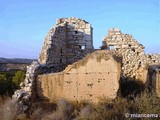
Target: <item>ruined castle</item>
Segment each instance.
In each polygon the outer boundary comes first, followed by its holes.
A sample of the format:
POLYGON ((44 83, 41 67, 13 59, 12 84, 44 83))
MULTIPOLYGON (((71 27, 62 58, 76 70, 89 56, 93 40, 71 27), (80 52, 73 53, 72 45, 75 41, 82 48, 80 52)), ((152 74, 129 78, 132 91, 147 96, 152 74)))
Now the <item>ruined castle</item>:
POLYGON ((143 82, 146 87, 151 86, 159 97, 160 95, 160 54, 144 54, 144 46, 136 41, 131 35, 127 34, 123 34, 119 29, 115 28, 109 29, 108 33, 102 42, 101 49, 95 50, 93 46, 93 30, 91 24, 81 19, 72 17, 70 18, 61 18, 56 21, 56 25, 51 28, 47 34, 45 38, 43 47, 41 52, 39 56, 38 62, 34 62, 29 66, 27 67, 27 71, 25 81, 21 85, 21 89, 15 92, 14 96, 22 101, 29 99, 33 99, 37 97, 42 99, 46 99, 53 100, 63 98, 76 101, 84 100, 88 100, 94 102, 98 102, 99 98, 109 98, 113 99, 117 96, 120 89, 119 83, 122 78, 129 78, 138 80, 143 82))

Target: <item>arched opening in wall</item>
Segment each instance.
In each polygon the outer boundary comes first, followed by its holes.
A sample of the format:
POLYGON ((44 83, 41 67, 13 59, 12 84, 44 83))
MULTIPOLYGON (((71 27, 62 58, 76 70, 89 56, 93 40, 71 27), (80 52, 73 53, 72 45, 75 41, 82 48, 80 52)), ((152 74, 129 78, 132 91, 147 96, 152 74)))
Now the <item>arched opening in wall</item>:
POLYGON ((85 46, 84 45, 80 45, 79 48, 84 50, 85 48, 85 46))
POLYGON ((115 49, 114 45, 109 45, 109 49, 111 50, 115 49))
POLYGON ((72 26, 74 26, 75 28, 76 24, 75 21, 74 23, 73 21, 72 26))

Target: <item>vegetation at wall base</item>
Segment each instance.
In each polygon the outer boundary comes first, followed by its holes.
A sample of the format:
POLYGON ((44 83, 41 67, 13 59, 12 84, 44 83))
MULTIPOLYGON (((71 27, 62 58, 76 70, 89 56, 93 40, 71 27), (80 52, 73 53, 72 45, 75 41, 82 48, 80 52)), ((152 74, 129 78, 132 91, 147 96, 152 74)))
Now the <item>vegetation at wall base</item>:
MULTIPOLYGON (((9 73, 1 72, 0 75, 0 89, 1 87, 0 93, 1 97, 0 98, 0 120, 131 120, 134 118, 126 118, 125 115, 127 113, 134 114, 138 113, 139 114, 159 114, 160 112, 160 98, 156 95, 154 91, 152 93, 148 91, 145 91, 143 83, 136 80, 132 80, 128 78, 130 80, 126 82, 122 81, 121 80, 120 86, 122 94, 123 92, 122 96, 120 96, 112 100, 110 99, 105 98, 101 98, 97 104, 94 104, 84 100, 79 102, 62 99, 56 101, 42 100, 38 99, 33 103, 28 115, 27 115, 22 111, 22 107, 17 101, 10 98, 14 91, 19 88, 19 84, 23 81, 25 76, 25 72, 23 71, 18 71, 9 73)), ((135 118, 141 120, 145 120, 145 118, 135 118)), ((158 120, 158 118, 154 118, 155 120, 157 119, 158 120)), ((148 119, 147 117, 146 120, 148 119)))
POLYGON ((19 88, 20 88, 20 82, 24 81, 25 75, 25 71, 24 71, 18 70, 20 71, 16 71, 12 72, 14 71, 8 72, 0 72, 0 96, 12 96, 15 90, 19 88))
MULTIPOLYGON (((5 104, 0 104, 0 119, 2 120, 6 120, 6 118, 10 120, 16 120, 14 119, 21 120, 74 120, 125 120, 131 120, 131 118, 127 118, 125 117, 125 113, 129 113, 134 114, 136 113, 141 114, 159 114, 160 112, 160 98, 159 98, 153 93, 149 93, 145 91, 145 92, 142 93, 138 95, 133 99, 131 100, 126 98, 118 97, 117 98, 113 100, 107 99, 102 99, 96 104, 91 103, 86 101, 76 102, 70 101, 63 99, 62 99, 55 101, 49 102, 51 101, 37 100, 37 102, 33 103, 31 113, 28 119, 24 113, 20 111, 21 107, 16 104, 15 101, 11 100, 12 99, 6 100, 5 104)), ((146 120, 143 118, 137 118, 140 120, 146 120)), ((158 120, 158 118, 154 118, 155 120, 157 119, 158 120)))

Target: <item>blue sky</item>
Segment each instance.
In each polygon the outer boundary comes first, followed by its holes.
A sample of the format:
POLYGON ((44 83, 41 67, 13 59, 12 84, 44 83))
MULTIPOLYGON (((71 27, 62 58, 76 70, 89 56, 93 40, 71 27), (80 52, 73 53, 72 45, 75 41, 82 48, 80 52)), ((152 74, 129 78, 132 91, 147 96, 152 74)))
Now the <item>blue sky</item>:
POLYGON ((101 45, 103 37, 107 35, 108 28, 120 28, 123 33, 131 34, 137 41, 145 46, 145 53, 160 53, 160 33, 159 29, 160 25, 160 4, 159 0, 0 0, 0 57, 15 58, 38 58, 38 55, 40 52, 43 44, 44 38, 49 30, 55 23, 57 18, 68 17, 75 17, 84 19, 89 22, 90 22, 94 30, 93 36, 94 40, 94 47, 97 48, 101 45))

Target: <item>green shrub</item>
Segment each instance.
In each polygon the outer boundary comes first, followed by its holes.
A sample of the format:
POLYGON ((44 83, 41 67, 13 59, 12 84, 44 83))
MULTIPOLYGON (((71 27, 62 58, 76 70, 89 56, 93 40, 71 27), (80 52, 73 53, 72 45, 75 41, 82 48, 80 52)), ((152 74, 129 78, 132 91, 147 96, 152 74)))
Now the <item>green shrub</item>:
POLYGON ((12 81, 12 79, 10 75, 11 74, 4 73, 0 73, 0 96, 9 96, 7 95, 11 96, 13 94, 15 87, 15 86, 12 81))
POLYGON ((15 83, 15 85, 19 87, 20 83, 24 81, 25 77, 25 72, 21 71, 17 71, 15 74, 15 76, 13 78, 13 83, 15 83))

